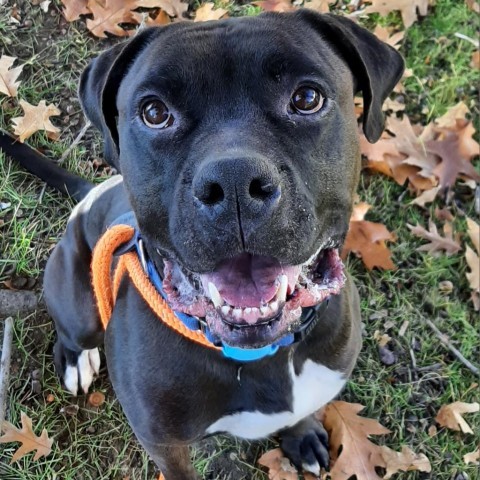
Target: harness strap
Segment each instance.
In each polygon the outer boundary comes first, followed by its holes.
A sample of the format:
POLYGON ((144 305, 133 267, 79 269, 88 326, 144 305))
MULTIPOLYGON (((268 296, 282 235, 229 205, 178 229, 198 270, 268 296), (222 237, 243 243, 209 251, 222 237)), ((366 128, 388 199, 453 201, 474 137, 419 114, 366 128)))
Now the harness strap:
POLYGON ((129 275, 138 292, 161 321, 181 335, 203 346, 217 350, 221 350, 208 340, 202 332, 189 330, 177 317, 154 287, 145 273, 136 254, 132 252, 124 253, 119 259, 112 281, 111 274, 112 261, 115 251, 123 244, 130 241, 135 233, 135 229, 127 225, 115 225, 106 232, 100 239, 94 249, 92 261, 92 280, 95 297, 97 301, 101 322, 105 330, 111 317, 116 298, 121 281, 125 274, 129 275))

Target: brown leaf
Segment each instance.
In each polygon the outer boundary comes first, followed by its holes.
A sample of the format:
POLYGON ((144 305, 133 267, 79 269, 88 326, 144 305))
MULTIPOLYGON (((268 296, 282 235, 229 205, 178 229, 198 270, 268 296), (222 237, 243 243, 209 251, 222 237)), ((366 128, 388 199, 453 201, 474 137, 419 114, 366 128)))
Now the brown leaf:
POLYGON ((420 16, 426 16, 429 4, 433 3, 429 0, 391 0, 387 1, 383 0, 371 0, 371 6, 368 7, 362 12, 366 14, 378 13, 384 17, 393 11, 400 11, 405 28, 409 27, 418 20, 417 13, 417 8, 420 16))
POLYGON ((470 66, 475 69, 480 69, 480 50, 477 50, 473 52, 471 60, 470 66))
POLYGON ((470 112, 467 106, 464 102, 459 102, 456 106, 450 107, 444 115, 434 120, 434 122, 437 127, 443 129, 449 129, 454 130, 460 127, 464 127, 468 123, 467 116, 470 112))
POLYGON ((423 454, 415 454, 411 449, 406 446, 403 446, 401 452, 397 452, 385 446, 382 447, 382 456, 386 464, 386 472, 384 478, 386 480, 391 478, 393 474, 403 471, 403 472, 412 471, 431 472, 431 465, 427 457, 423 454))
POLYGON ((386 246, 385 241, 395 241, 395 238, 384 225, 363 220, 363 218, 369 208, 368 204, 361 203, 355 206, 353 210, 349 229, 342 252, 342 257, 344 260, 351 251, 361 258, 367 269, 371 270, 375 267, 381 268, 387 270, 393 270, 396 268, 391 259, 391 253, 386 246))
POLYGON ((424 191, 424 192, 411 202, 409 203, 411 204, 415 204, 425 208, 426 204, 429 203, 433 202, 435 199, 437 194, 441 188, 440 185, 429 190, 424 191))
POLYGON ((470 286, 472 290, 472 300, 474 304, 475 310, 478 310, 479 303, 480 297, 480 258, 467 244, 465 257, 468 265, 471 271, 466 273, 466 276, 469 282, 470 286))
POLYGON ((100 38, 106 38, 106 32, 118 36, 126 36, 131 35, 135 31, 129 31, 122 28, 119 24, 121 23, 140 24, 142 17, 138 12, 131 11, 139 6, 135 0, 106 0, 102 3, 97 0, 88 0, 87 6, 93 15, 93 19, 87 19, 86 24, 88 29, 96 36, 100 38))
POLYGON ((467 231, 470 238, 474 246, 477 253, 480 254, 480 225, 470 218, 467 217, 467 231))
POLYGON ((290 0, 263 0, 259 1, 252 2, 252 4, 257 6, 261 8, 261 9, 265 11, 282 12, 292 11, 296 9, 292 4, 290 0))
POLYGON ((262 455, 258 461, 259 464, 268 468, 268 478, 271 480, 298 480, 298 474, 296 469, 284 455, 280 447, 275 449, 271 450, 262 455))
POLYGON ((357 480, 381 480, 375 471, 375 467, 386 467, 382 454, 382 448, 370 442, 369 437, 373 435, 383 435, 391 432, 375 420, 356 415, 365 407, 359 404, 352 404, 341 401, 333 401, 325 407, 324 426, 329 434, 330 454, 333 465, 330 472, 332 479, 339 480, 347 480, 355 474, 357 480), (337 455, 342 447, 341 454, 337 455))
POLYGON ((330 9, 330 5, 336 3, 337 0, 312 0, 304 3, 304 7, 315 10, 316 11, 322 13, 328 13, 330 9))
POLYGON ((473 403, 456 402, 442 406, 434 420, 441 426, 457 431, 461 431, 464 433, 474 434, 467 422, 463 419, 462 415, 466 413, 475 413, 480 411, 480 403, 473 403))
POLYGON ((80 18, 80 15, 87 15, 91 13, 87 6, 87 0, 61 0, 65 8, 64 8, 62 12, 64 16, 67 21, 72 22, 80 18))
POLYGON ((13 64, 17 58, 4 55, 0 56, 0 92, 10 97, 16 97, 20 81, 17 81, 18 76, 22 73, 23 65, 13 68, 12 69, 13 64))
POLYGON ((441 251, 445 251, 446 255, 448 256, 458 252, 461 248, 459 242, 453 238, 453 233, 451 230, 451 224, 446 221, 444 228, 444 238, 440 235, 436 226, 430 219, 429 222, 429 231, 419 225, 415 226, 407 224, 413 235, 417 236, 426 240, 430 241, 430 243, 420 246, 416 251, 426 251, 431 254, 435 254, 441 251))
POLYGON ((382 26, 378 24, 375 28, 373 32, 379 39, 397 49, 400 47, 400 43, 403 39, 405 35, 405 31, 396 32, 391 34, 391 29, 382 26))
POLYGON ((474 451, 466 454, 462 457, 466 465, 471 463, 475 465, 479 465, 480 463, 479 461, 480 457, 480 446, 474 451))
POLYGON ((218 20, 223 17, 228 13, 226 9, 220 8, 214 9, 215 4, 211 2, 207 2, 197 9, 195 15, 195 22, 214 20, 218 20))
POLYGON ((0 443, 17 442, 21 442, 22 444, 13 455, 10 464, 18 460, 28 453, 36 450, 34 458, 35 461, 43 456, 47 456, 51 451, 51 447, 53 443, 53 439, 49 439, 46 429, 43 430, 41 436, 37 437, 34 433, 32 427, 32 420, 23 412, 21 412, 21 417, 22 429, 20 430, 10 423, 5 421, 2 426, 3 427, 4 435, 0 437, 0 443))
POLYGON ((473 0, 466 0, 466 5, 467 3, 468 8, 477 13, 480 13, 480 5, 477 1, 473 0))
POLYGON ((166 12, 170 17, 176 17, 183 20, 184 13, 188 11, 188 3, 185 3, 180 0, 137 0, 136 5, 143 8, 159 8, 166 12))
POLYGON ((46 105, 46 103, 43 99, 37 106, 32 105, 25 101, 20 100, 20 105, 23 109, 25 114, 24 117, 18 117, 11 119, 14 126, 14 133, 19 136, 18 140, 22 143, 34 133, 40 130, 45 130, 49 138, 56 140, 59 138, 60 130, 50 122, 50 117, 60 115, 60 110, 53 104, 46 105))
POLYGON ((153 26, 158 25, 162 26, 171 23, 171 22, 170 18, 166 12, 162 10, 160 10, 156 16, 152 18, 149 14, 146 19, 145 22, 147 26, 153 26))

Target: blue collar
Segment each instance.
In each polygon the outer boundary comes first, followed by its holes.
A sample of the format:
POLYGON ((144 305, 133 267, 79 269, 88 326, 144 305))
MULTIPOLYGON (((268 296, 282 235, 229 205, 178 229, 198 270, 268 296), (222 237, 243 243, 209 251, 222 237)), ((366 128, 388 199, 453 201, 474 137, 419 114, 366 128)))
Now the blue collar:
MULTIPOLYGON (((174 311, 178 319, 189 329, 193 331, 201 330, 209 341, 220 348, 225 357, 240 362, 246 362, 255 361, 275 354, 282 347, 287 347, 304 339, 314 328, 321 314, 328 306, 329 298, 318 305, 313 307, 302 308, 301 322, 299 328, 295 331, 287 334, 272 344, 259 348, 248 349, 230 346, 224 343, 212 334, 205 321, 182 312, 174 311)), ((115 252, 116 256, 132 251, 136 251, 145 272, 156 289, 166 301, 167 297, 163 288, 163 282, 153 262, 147 255, 133 212, 128 212, 115 220, 109 227, 118 224, 126 224, 135 228, 135 234, 132 239, 115 252)))

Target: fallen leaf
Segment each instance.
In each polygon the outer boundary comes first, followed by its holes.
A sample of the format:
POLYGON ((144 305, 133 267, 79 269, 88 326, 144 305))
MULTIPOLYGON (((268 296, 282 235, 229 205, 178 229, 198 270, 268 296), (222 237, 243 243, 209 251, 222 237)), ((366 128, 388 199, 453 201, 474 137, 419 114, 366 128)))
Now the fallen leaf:
POLYGON ((303 6, 307 8, 312 9, 318 12, 323 13, 328 13, 330 9, 330 5, 336 3, 337 0, 310 0, 312 1, 305 2, 303 6))
POLYGON ((467 465, 471 463, 475 465, 479 465, 480 463, 479 461, 480 457, 480 445, 475 451, 468 453, 463 456, 464 461, 467 465))
POLYGON ((171 23, 170 17, 168 15, 165 11, 161 10, 160 9, 158 13, 154 18, 149 15, 148 15, 145 21, 146 25, 149 26, 153 26, 158 25, 162 26, 171 23))
POLYGON ((252 2, 252 4, 257 6, 261 8, 261 9, 265 11, 278 12, 286 12, 295 10, 295 8, 289 0, 263 0, 259 1, 252 2))
POLYGON ((426 204, 430 203, 434 201, 438 193, 442 186, 438 186, 426 191, 425 191, 420 195, 417 198, 410 202, 410 204, 415 204, 425 208, 426 204))
POLYGON ((380 347, 385 347, 391 339, 391 337, 387 334, 381 334, 380 331, 376 330, 374 333, 374 338, 377 342, 380 347))
POLYGON ((466 104, 464 102, 460 102, 452 107, 450 107, 444 115, 436 119, 435 119, 434 123, 437 127, 445 129, 449 129, 453 130, 459 127, 464 127, 469 122, 466 118, 470 111, 466 104))
POLYGON ((3 54, 0 58, 0 92, 10 97, 16 97, 17 95, 18 87, 20 83, 17 79, 21 73, 23 68, 23 64, 17 67, 12 68, 14 63, 17 58, 15 57, 11 57, 3 54))
POLYGON ((61 0, 65 8, 64 8, 62 12, 64 16, 67 21, 72 22, 80 18, 80 15, 87 15, 91 13, 87 6, 87 0, 61 0))
POLYGON ((474 0, 466 0, 466 5, 467 3, 468 8, 477 13, 480 13, 480 4, 474 0))
POLYGON ((375 28, 373 32, 379 39, 393 47, 397 49, 400 47, 400 43, 403 39, 405 35, 405 31, 401 31, 393 33, 392 34, 391 29, 381 26, 379 23, 375 28))
POLYGON ((87 19, 86 24, 88 29, 96 36, 100 38, 106 38, 108 33, 118 36, 129 36, 135 32, 123 29, 119 24, 129 23, 132 24, 140 24, 142 17, 140 13, 131 11, 140 5, 134 0, 105 0, 102 3, 96 0, 88 0, 87 7, 93 15, 93 19, 87 19))
POLYGON ((467 224, 467 231, 470 238, 474 246, 477 253, 480 254, 480 225, 475 222, 475 221, 468 217, 466 218, 467 224))
POLYGON ((167 13, 171 17, 176 17, 183 20, 184 15, 188 9, 188 3, 185 3, 180 0, 137 0, 136 5, 143 8, 159 8, 167 13))
POLYGON ((415 454, 408 446, 403 446, 401 452, 397 452, 385 446, 382 447, 382 456, 386 464, 386 472, 384 478, 386 480, 390 479, 392 475, 401 471, 405 472, 412 471, 431 472, 431 465, 427 457, 423 454, 415 454))
POLYGON ((330 456, 333 465, 330 472, 331 478, 337 480, 347 480, 355 474, 357 480, 381 480, 374 467, 387 467, 382 455, 382 447, 376 445, 369 440, 370 435, 383 435, 391 432, 375 420, 358 416, 359 411, 364 410, 364 406, 340 401, 333 401, 325 407, 325 416, 323 422, 325 428, 329 434, 330 456))
POLYGON ((371 6, 369 6, 362 12, 365 14, 378 13, 384 17, 393 11, 400 11, 405 28, 409 27, 418 20, 417 13, 417 9, 421 16, 427 16, 428 7, 431 2, 430 0, 392 0, 388 1, 382 0, 371 0, 371 6))
POLYGON ((34 133, 40 130, 45 130, 49 139, 58 140, 61 131, 50 122, 50 117, 60 115, 60 111, 55 105, 51 104, 47 105, 43 99, 37 106, 32 105, 25 101, 20 100, 20 105, 24 111, 25 115, 22 117, 18 117, 11 119, 14 126, 14 133, 19 136, 18 140, 22 143, 34 133))
POLYGON ((475 402, 475 403, 456 402, 442 406, 434 420, 441 426, 457 431, 461 431, 464 433, 474 434, 467 422, 463 419, 462 415, 466 413, 475 413, 480 411, 480 404, 475 402))
POLYGON ((472 290, 472 300, 477 311, 478 307, 480 298, 480 256, 478 255, 467 245, 465 255, 466 261, 471 271, 466 273, 466 276, 469 282, 470 286, 472 290))
POLYGON ((475 69, 480 69, 480 50, 477 50, 473 52, 471 60, 470 66, 475 69))
POLYGON ((296 469, 284 455, 282 450, 280 448, 276 448, 267 452, 261 456, 258 462, 260 465, 265 466, 268 470, 268 478, 271 480, 298 480, 298 474, 296 469))
POLYGON ((461 248, 459 242, 453 238, 453 233, 449 222, 446 222, 444 228, 444 238, 440 235, 436 226, 430 219, 429 222, 429 229, 427 230, 419 225, 415 226, 407 224, 408 228, 411 230, 412 234, 421 238, 429 241, 430 243, 420 246, 416 251, 426 251, 431 254, 435 254, 441 251, 445 251, 446 255, 448 256, 458 252, 461 248))
POLYGON ((51 447, 53 443, 53 439, 49 439, 46 429, 43 430, 41 436, 39 437, 34 434, 32 427, 32 420, 23 412, 21 412, 21 417, 22 429, 20 430, 10 423, 6 421, 2 424, 2 429, 5 433, 0 438, 0 443, 21 442, 22 444, 15 452, 10 462, 12 463, 18 460, 28 453, 36 450, 34 458, 35 461, 43 456, 47 456, 51 451, 51 447))
POLYGON ((195 15, 195 22, 215 20, 218 20, 223 17, 228 13, 226 9, 220 8, 214 9, 215 4, 211 2, 207 2, 197 9, 195 15))
POLYGON ((366 267, 370 270, 376 267, 388 270, 393 270, 396 268, 391 259, 391 253, 384 242, 389 241, 395 241, 395 237, 388 230, 383 224, 363 220, 370 206, 364 202, 354 206, 349 228, 342 252, 342 257, 344 260, 351 251, 361 258, 366 267))

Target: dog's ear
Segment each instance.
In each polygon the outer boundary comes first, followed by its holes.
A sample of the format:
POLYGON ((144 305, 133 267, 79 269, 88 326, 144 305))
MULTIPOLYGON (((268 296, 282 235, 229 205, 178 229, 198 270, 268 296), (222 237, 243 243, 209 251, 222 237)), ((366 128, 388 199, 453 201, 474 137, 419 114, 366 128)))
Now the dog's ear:
POLYGON ((104 140, 104 156, 106 161, 119 170, 118 159, 119 155, 118 136, 116 124, 116 118, 118 114, 116 104, 116 98, 119 87, 135 58, 158 32, 161 28, 152 28, 141 31, 131 39, 115 46, 103 53, 92 61, 84 71, 81 76, 79 88, 79 96, 82 107, 87 117, 92 123, 97 128, 102 132, 104 140))
POLYGON ((402 76, 404 69, 404 61, 400 54, 392 47, 381 41, 374 35, 364 28, 344 17, 329 14, 323 15, 308 9, 302 9, 295 13, 306 21, 326 40, 333 46, 350 68, 356 82, 355 93, 362 91, 364 102, 363 130, 367 139, 372 143, 379 139, 384 127, 384 117, 382 111, 382 104, 402 76))

